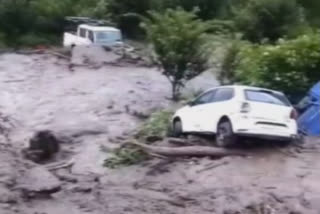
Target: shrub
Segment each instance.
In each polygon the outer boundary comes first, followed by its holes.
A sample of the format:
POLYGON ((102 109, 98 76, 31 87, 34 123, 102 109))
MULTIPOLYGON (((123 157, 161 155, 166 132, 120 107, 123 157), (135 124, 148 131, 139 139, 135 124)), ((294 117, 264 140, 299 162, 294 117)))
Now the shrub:
POLYGON ((260 46, 256 45, 248 45, 244 48, 243 48, 238 57, 239 63, 236 69, 237 80, 243 83, 276 89, 285 92, 294 102, 300 98, 314 83, 320 80, 320 33, 313 33, 311 34, 301 36, 293 40, 281 40, 275 45, 264 45, 260 46))
POLYGON ((40 45, 51 45, 57 43, 58 40, 60 40, 53 35, 39 35, 31 33, 20 36, 20 37, 17 38, 16 43, 19 46, 30 47, 34 47, 40 45))
MULTIPOLYGON (((154 137, 156 136, 160 138, 167 136, 169 128, 170 121, 173 114, 173 112, 169 111, 161 111, 153 114, 150 117, 141 127, 139 130, 135 140, 142 141, 146 143, 151 143, 145 140, 149 137, 154 137)), ((140 163, 149 159, 149 155, 135 145, 127 144, 115 150, 113 154, 114 156, 105 160, 104 166, 110 168, 116 168, 122 166, 126 166, 140 163)))
POLYGON ((158 111, 160 112, 153 113, 147 121, 143 124, 138 133, 136 137, 141 140, 145 140, 146 138, 156 136, 162 138, 167 136, 168 129, 173 113, 172 111, 158 111))
POLYGON ((163 14, 156 12, 150 13, 150 18, 146 19, 143 26, 146 31, 148 39, 153 44, 158 61, 163 70, 163 74, 167 77, 172 85, 172 97, 175 101, 179 98, 180 90, 184 85, 186 81, 191 79, 201 73, 205 68, 206 60, 200 50, 203 43, 203 35, 208 28, 208 25, 197 18, 195 14, 196 11, 192 12, 187 12, 181 9, 174 10, 168 9, 163 14))

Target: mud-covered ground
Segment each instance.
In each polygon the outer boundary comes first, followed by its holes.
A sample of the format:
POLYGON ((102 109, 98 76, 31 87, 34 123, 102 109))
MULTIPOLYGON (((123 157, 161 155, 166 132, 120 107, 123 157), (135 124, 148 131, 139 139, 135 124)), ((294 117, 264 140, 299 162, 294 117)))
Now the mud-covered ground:
MULTIPOLYGON (((20 213, 25 214, 43 213, 48 214, 66 213, 71 214, 91 213, 96 214, 144 214, 156 213, 171 214, 215 213, 220 214, 267 214, 320 213, 320 146, 320 139, 311 139, 301 148, 292 147, 284 148, 268 145, 247 148, 250 153, 249 157, 230 157, 217 160, 204 159, 164 160, 153 160, 139 165, 112 170, 102 167, 104 159, 110 155, 109 151, 123 138, 129 137, 143 121, 135 116, 137 112, 147 115, 157 110, 169 107, 170 87, 166 79, 156 69, 133 66, 117 66, 105 65, 94 68, 83 66, 74 67, 70 72, 68 61, 47 54, 35 55, 2 54, 0 58, 0 110, 1 114, 0 165, 0 214, 20 213), (55 159, 57 161, 74 162, 73 167, 50 172, 43 166, 39 166, 24 159, 20 152, 36 130, 51 129, 60 136, 64 136, 68 139, 55 159), (53 189, 55 193, 49 196, 53 189)), ((207 86, 217 84, 206 75, 192 83, 207 86)))

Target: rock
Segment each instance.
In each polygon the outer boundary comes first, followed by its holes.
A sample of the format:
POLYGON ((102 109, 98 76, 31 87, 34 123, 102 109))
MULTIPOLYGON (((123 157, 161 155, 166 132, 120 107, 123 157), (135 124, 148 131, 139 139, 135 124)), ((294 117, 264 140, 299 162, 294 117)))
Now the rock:
POLYGON ((63 181, 71 183, 77 183, 78 181, 78 179, 69 172, 67 172, 69 171, 65 169, 61 169, 57 171, 56 170, 55 174, 57 178, 61 181, 63 181))
POLYGON ((50 131, 48 130, 44 130, 46 131, 42 131, 36 132, 29 142, 29 148, 25 149, 23 152, 26 158, 38 163, 42 162, 43 161, 51 159, 55 153, 56 154, 59 151, 60 147, 60 142, 56 136, 50 131))
POLYGON ((30 197, 36 196, 37 194, 46 195, 50 195, 59 191, 60 191, 61 187, 61 182, 51 173, 46 169, 43 167, 39 166, 33 168, 26 172, 24 176, 20 176, 22 177, 17 179, 17 188, 23 192, 25 196, 30 197))
POLYGON ((93 187, 93 185, 91 184, 87 184, 84 183, 77 185, 70 190, 73 192, 77 192, 86 193, 90 193, 92 191, 93 187))

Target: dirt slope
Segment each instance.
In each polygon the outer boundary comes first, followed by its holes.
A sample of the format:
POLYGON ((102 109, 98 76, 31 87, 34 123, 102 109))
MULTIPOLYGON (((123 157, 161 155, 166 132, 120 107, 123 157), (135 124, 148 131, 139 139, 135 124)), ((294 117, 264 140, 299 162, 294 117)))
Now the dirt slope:
MULTIPOLYGON (((50 214, 64 213, 75 214, 91 213, 96 214, 144 214, 156 213, 171 214, 215 213, 220 214, 253 214, 320 213, 320 186, 319 139, 311 139, 306 146, 313 149, 275 148, 271 146, 252 148, 250 158, 225 158, 220 160, 198 159, 173 161, 155 160, 136 166, 113 170, 102 167, 102 162, 109 155, 106 150, 114 148, 121 137, 129 136, 142 121, 131 113, 137 111, 146 114, 170 105, 167 97, 171 94, 167 80, 155 69, 132 67, 103 66, 98 69, 83 67, 75 67, 72 73, 68 68, 68 62, 49 55, 28 55, 6 54, 0 56, 0 112, 8 119, 0 121, 5 127, 1 133, 0 160, 0 214, 18 213, 27 214, 43 213, 50 214), (69 170, 63 169, 52 174, 45 169, 23 159, 19 153, 35 130, 49 129, 70 139, 66 144, 62 145, 62 152, 56 157, 57 161, 73 159, 75 165, 69 170), (49 184, 55 192, 49 198, 47 193, 43 195, 39 194, 38 188, 43 193, 49 184), (212 164, 219 164, 211 169, 205 169, 212 164), (47 185, 43 184, 43 179, 50 181, 47 185), (31 182, 26 189, 26 181, 31 182)), ((207 76, 203 81, 207 82, 207 76)))

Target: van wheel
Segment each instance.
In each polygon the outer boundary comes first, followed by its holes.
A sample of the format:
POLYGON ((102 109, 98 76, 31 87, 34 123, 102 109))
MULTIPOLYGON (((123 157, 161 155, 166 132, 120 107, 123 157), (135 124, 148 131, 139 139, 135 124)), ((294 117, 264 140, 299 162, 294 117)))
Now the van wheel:
POLYGON ((182 124, 181 120, 175 120, 173 124, 173 128, 172 133, 173 137, 181 137, 183 133, 182 128, 182 124))
POLYGON ((219 122, 217 131, 216 136, 216 142, 217 146, 222 147, 229 147, 235 144, 237 140, 237 136, 233 133, 232 125, 230 121, 226 120, 222 120, 224 121, 219 122))

